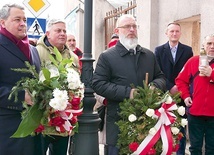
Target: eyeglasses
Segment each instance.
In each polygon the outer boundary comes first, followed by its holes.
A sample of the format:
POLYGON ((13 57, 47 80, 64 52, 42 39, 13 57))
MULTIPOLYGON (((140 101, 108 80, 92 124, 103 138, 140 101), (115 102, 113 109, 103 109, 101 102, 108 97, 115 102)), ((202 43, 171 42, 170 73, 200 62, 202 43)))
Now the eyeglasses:
POLYGON ((131 29, 131 28, 136 29, 138 28, 138 25, 123 25, 125 26, 116 27, 118 28, 131 29))

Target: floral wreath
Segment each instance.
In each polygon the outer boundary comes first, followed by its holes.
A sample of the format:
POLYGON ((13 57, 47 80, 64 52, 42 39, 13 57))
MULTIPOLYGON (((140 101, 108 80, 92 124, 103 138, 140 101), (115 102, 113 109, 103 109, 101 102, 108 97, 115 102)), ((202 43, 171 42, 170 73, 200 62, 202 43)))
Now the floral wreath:
POLYGON ((29 135, 34 135, 40 133, 44 135, 50 135, 67 136, 72 134, 78 130, 78 123, 77 116, 82 113, 81 103, 84 95, 84 85, 81 81, 79 72, 72 66, 72 59, 62 58, 62 56, 55 46, 54 49, 55 58, 50 54, 50 61, 47 61, 42 64, 40 73, 38 74, 35 69, 35 66, 31 66, 27 61, 26 63, 27 69, 23 69, 25 68, 11 69, 18 72, 28 73, 32 75, 32 78, 26 77, 17 82, 17 85, 13 87, 10 96, 9 94, 9 99, 15 98, 15 103, 18 99, 18 95, 19 91, 25 90, 32 97, 33 105, 29 107, 24 101, 23 105, 25 109, 22 113, 22 120, 16 132, 11 136, 16 138, 21 137, 25 137, 29 135))
POLYGON ((183 135, 180 131, 181 126, 185 127, 187 123, 187 119, 181 118, 185 113, 185 107, 181 106, 179 108, 176 104, 179 100, 179 94, 175 95, 173 99, 167 91, 165 94, 158 89, 151 89, 146 85, 144 85, 144 88, 138 87, 137 92, 134 96, 134 99, 124 100, 120 105, 121 110, 119 114, 121 118, 117 123, 119 128, 120 132, 117 145, 120 149, 120 154, 145 155, 153 155, 157 154, 166 155, 170 155, 175 152, 179 149, 179 142, 183 135))

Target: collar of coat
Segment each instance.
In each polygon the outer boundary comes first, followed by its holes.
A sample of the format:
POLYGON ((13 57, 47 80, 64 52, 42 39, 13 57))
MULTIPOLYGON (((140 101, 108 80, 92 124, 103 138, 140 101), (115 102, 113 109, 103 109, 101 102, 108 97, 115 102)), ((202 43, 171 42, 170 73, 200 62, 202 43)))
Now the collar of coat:
MULTIPOLYGON (((129 54, 129 51, 118 41, 115 47, 117 49, 121 56, 123 56, 129 54)), ((145 53, 146 53, 145 48, 144 48, 139 45, 137 45, 136 50, 136 52, 145 53)))

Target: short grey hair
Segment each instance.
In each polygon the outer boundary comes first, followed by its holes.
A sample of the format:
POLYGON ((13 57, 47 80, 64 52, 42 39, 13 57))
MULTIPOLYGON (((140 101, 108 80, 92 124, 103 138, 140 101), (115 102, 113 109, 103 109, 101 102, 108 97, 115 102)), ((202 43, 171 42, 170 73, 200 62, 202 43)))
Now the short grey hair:
POLYGON ((49 30, 50 30, 50 29, 53 25, 58 23, 62 23, 66 24, 65 20, 63 19, 50 19, 52 20, 48 21, 46 29, 49 30))
POLYGON ((8 18, 10 16, 10 12, 11 8, 17 8, 21 10, 25 10, 24 7, 18 4, 14 4, 16 3, 12 4, 5 4, 0 10, 0 19, 4 19, 4 20, 8 18))
POLYGON ((206 43, 207 39, 207 37, 214 37, 214 33, 212 34, 206 35, 203 40, 203 44, 206 43))

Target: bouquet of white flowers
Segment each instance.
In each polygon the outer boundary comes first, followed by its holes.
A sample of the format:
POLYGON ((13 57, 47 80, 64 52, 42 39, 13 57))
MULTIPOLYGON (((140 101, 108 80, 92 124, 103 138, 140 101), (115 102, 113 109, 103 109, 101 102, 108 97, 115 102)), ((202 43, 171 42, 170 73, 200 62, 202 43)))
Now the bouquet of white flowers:
POLYGON ((33 77, 31 78, 24 78, 19 81, 16 86, 14 86, 9 97, 10 100, 14 96, 16 102, 19 90, 24 90, 28 92, 31 96, 34 104, 31 106, 27 106, 27 104, 23 103, 25 109, 22 113, 22 120, 16 132, 11 137, 23 137, 40 133, 44 135, 54 135, 65 136, 69 135, 75 131, 77 131, 78 125, 77 116, 82 113, 81 102, 83 98, 84 92, 84 86, 80 79, 80 75, 72 66, 72 59, 63 59, 59 51, 54 47, 55 58, 50 54, 50 61, 45 62, 42 66, 39 74, 36 73, 35 67, 26 62, 28 69, 12 69, 19 72, 31 73, 33 77))

